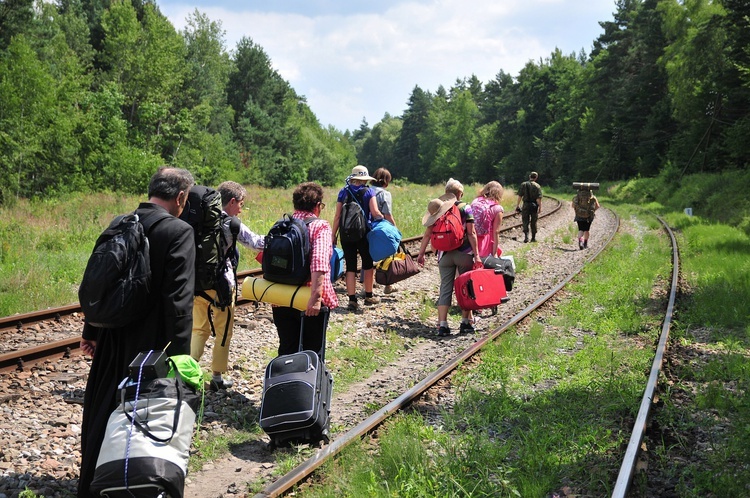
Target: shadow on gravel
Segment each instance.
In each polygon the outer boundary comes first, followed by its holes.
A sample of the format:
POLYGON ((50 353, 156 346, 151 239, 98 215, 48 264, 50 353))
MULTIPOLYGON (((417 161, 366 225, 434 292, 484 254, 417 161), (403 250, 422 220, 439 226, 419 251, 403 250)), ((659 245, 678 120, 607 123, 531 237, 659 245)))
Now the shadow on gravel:
POLYGON ((235 429, 246 431, 252 431, 257 428, 258 423, 259 409, 251 400, 244 395, 230 389, 216 392, 206 391, 201 429, 211 431, 211 422, 220 421, 235 429))
POLYGON ((556 246, 551 249, 558 251, 563 252, 575 253, 581 250, 577 247, 573 247, 573 246, 569 247, 565 246, 561 247, 562 246, 556 246))

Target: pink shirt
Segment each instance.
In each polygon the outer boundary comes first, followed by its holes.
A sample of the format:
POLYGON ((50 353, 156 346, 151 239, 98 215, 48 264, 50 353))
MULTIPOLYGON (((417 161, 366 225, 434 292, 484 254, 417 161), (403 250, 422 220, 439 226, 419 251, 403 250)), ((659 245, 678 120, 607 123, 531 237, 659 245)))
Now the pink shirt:
POLYGON ((493 227, 495 218, 499 212, 505 212, 501 205, 496 204, 491 207, 491 218, 489 232, 483 235, 477 234, 477 246, 479 255, 483 259, 491 254, 493 243, 493 227))
MULTIPOLYGON (((322 300, 322 304, 332 309, 338 307, 338 299, 332 283, 330 277, 331 268, 330 263, 332 255, 332 230, 328 221, 319 218, 310 222, 308 226, 312 250, 311 261, 311 272, 321 272, 325 274, 323 281, 323 287, 321 291, 322 300)), ((307 218, 315 217, 314 213, 296 210, 292 215, 294 218, 303 220, 307 218)))

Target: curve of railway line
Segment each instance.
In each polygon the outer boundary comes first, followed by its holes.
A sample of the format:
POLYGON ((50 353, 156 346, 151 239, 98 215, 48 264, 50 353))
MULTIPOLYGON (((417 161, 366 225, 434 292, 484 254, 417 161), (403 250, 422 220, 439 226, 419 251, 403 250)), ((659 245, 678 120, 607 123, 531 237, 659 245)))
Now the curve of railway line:
MULTIPOLYGON (((561 202, 547 199, 544 207, 546 218, 540 222, 539 243, 525 245, 519 242, 519 227, 510 216, 506 218, 503 246, 506 254, 523 251, 531 267, 537 265, 537 260, 549 262, 551 257, 567 263, 548 265, 540 279, 518 275, 517 286, 511 294, 513 305, 503 305, 497 316, 482 316, 481 339, 453 335, 450 341, 431 341, 432 325, 415 326, 408 310, 393 314, 374 309, 362 312, 367 322, 364 333, 397 322, 402 323, 406 331, 423 342, 412 350, 416 355, 431 354, 433 358, 450 358, 458 362, 480 350, 482 345, 533 311, 536 302, 548 300, 556 287, 565 285, 582 266, 604 247, 604 236, 596 232, 597 237, 588 253, 561 246, 559 239, 561 227, 571 222, 568 213, 560 213, 561 202)), ((23 360, 25 365, 7 369, 0 384, 0 401, 8 405, 24 400, 23 387, 41 379, 52 386, 48 400, 32 399, 30 405, 46 404, 56 409, 35 417, 33 425, 44 428, 44 438, 49 441, 59 437, 66 441, 49 453, 31 448, 14 450, 11 454, 21 460, 24 465, 9 466, 0 462, 0 476, 11 477, 17 486, 47 491, 46 496, 69 496, 58 490, 74 489, 76 474, 77 421, 80 409, 75 400, 81 395, 88 364, 72 343, 60 355, 60 360, 40 359, 39 365, 32 367, 33 361, 23 360), (31 471, 34 466, 43 471, 31 471)), ((395 368, 400 373, 389 380, 387 367, 380 370, 386 379, 368 379, 348 389, 348 393, 336 393, 333 401, 335 432, 331 443, 316 454, 312 460, 316 461, 333 456, 347 443, 359 437, 357 431, 372 430, 399 407, 408 405, 420 389, 427 389, 453 368, 444 365, 438 368, 428 360, 413 372, 404 372, 400 366, 395 368), (399 376, 406 384, 402 386, 391 385, 380 394, 369 392, 367 387, 392 380, 399 376), (383 407, 374 414, 367 414, 363 407, 375 404, 383 407), (404 393, 394 399, 390 394, 397 389, 404 393)), ((318 465, 306 462, 283 478, 271 478, 275 466, 263 441, 257 441, 189 475, 186 497, 218 496, 241 488, 241 481, 248 482, 263 476, 274 482, 260 496, 279 496, 291 488, 295 479, 303 479, 318 465), (242 467, 242 480, 237 474, 242 467)), ((234 393, 208 393, 207 402, 210 415, 204 420, 205 431, 231 427, 230 415, 222 410, 222 405, 229 405, 234 412, 240 406, 257 416, 260 377, 266 357, 241 362, 240 370, 255 369, 257 379, 240 380, 234 393)), ((39 343, 54 336, 48 329, 70 329, 76 342, 80 334, 81 312, 71 307, 65 313, 55 310, 40 322, 25 316, 9 317, 0 323, 1 332, 20 331, 27 336, 38 336, 39 343)), ((246 314, 239 317, 232 348, 237 351, 275 347, 275 334, 263 307, 249 305, 242 308, 246 314)), ((402 283, 409 283, 392 296, 384 296, 384 306, 396 306, 412 301, 414 297, 424 299, 426 285, 437 287, 436 265, 429 263, 421 274, 402 283)), ((598 218, 601 231, 613 236, 616 217, 611 212, 598 218)), ((13 437, 0 436, 0 445, 31 441, 18 429, 13 437)), ((345 322, 348 314, 340 309, 332 317, 332 323, 345 322)), ((44 388, 33 389, 43 393, 44 388)))

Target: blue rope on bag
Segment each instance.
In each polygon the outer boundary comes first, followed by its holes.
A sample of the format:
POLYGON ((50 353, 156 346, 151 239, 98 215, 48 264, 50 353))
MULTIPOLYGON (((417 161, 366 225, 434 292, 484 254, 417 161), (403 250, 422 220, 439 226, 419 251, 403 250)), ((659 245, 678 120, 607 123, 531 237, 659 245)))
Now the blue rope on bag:
MULTIPOLYGON (((137 405, 139 397, 143 368, 148 359, 153 351, 149 351, 139 366, 139 371, 136 386, 136 392, 133 404, 132 415, 130 427, 128 434, 128 439, 126 448, 124 477, 125 487, 129 492, 128 477, 128 471, 129 453, 137 410, 137 405)), ((131 492, 131 496, 135 497, 131 492)))

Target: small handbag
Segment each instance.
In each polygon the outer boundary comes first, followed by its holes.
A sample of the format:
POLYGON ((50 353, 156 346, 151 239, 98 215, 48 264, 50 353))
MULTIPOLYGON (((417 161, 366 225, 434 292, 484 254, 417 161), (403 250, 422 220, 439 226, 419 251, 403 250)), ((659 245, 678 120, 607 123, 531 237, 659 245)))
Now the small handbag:
POLYGON ((383 285, 391 285, 417 274, 420 270, 417 264, 401 244, 398 251, 393 255, 382 260, 376 265, 375 272, 375 279, 378 284, 383 285))

